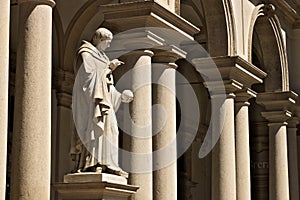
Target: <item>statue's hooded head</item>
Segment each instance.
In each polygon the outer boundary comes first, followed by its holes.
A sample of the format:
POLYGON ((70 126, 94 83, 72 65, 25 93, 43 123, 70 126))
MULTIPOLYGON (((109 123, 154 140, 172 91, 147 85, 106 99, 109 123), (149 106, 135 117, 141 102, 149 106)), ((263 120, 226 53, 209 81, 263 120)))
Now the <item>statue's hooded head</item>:
POLYGON ((113 35, 108 29, 104 28, 98 28, 94 34, 92 40, 92 44, 97 47, 99 46, 102 50, 105 50, 108 46, 109 48, 109 45, 112 39, 113 39, 113 35), (102 45, 99 44, 102 43, 102 45), (109 44, 106 44, 107 43, 109 44))

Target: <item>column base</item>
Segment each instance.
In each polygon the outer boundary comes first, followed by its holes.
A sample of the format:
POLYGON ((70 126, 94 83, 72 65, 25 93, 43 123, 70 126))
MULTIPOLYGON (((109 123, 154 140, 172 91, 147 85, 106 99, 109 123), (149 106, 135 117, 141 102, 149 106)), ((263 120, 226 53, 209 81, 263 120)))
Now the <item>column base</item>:
POLYGON ((135 194, 139 187, 140 186, 127 185, 127 179, 123 177, 115 175, 102 173, 77 173, 73 174, 69 174, 64 176, 64 183, 54 183, 53 187, 58 193, 59 199, 64 200, 93 200, 110 199, 123 200, 121 199, 127 200, 131 195, 135 194))

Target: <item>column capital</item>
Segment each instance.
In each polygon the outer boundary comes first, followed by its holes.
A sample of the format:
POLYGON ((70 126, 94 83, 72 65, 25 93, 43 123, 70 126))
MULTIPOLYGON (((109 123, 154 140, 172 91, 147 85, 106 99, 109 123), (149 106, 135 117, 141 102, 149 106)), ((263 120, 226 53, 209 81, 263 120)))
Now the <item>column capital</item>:
POLYGON ((186 52, 179 48, 173 45, 169 45, 171 46, 164 46, 161 48, 157 50, 154 50, 153 62, 156 63, 175 63, 178 59, 185 58, 186 56, 186 52))
POLYGON ((294 107, 296 103, 296 99, 299 98, 297 94, 291 91, 286 91, 284 92, 269 92, 261 93, 257 94, 256 102, 261 105, 265 107, 266 111, 261 113, 264 118, 268 120, 269 124, 269 126, 274 125, 287 125, 289 120, 292 118, 292 112, 294 111, 294 107))
POLYGON ((154 52, 150 50, 143 50, 142 56, 143 55, 144 55, 152 57, 154 54, 154 52))
POLYGON ((276 125, 285 125, 289 124, 286 122, 292 117, 292 113, 290 111, 286 110, 282 111, 273 111, 261 112, 261 114, 267 121, 268 119, 269 124, 268 124, 269 126, 276 125))
POLYGON ((263 105, 266 109, 268 111, 278 111, 278 110, 282 111, 287 110, 294 111, 294 107, 295 107, 298 96, 295 92, 291 91, 286 91, 284 92, 269 92, 261 93, 257 94, 256 102, 261 105, 263 105))
POLYGON ((233 94, 228 97, 232 97, 236 91, 241 90, 243 87, 243 85, 239 82, 235 80, 226 80, 222 81, 212 81, 204 82, 204 86, 208 89, 211 95, 226 94, 226 95, 231 94, 233 94))
POLYGON ((123 57, 133 59, 133 57, 139 57, 134 59, 137 59, 142 56, 148 56, 153 57, 154 53, 152 50, 146 49, 137 49, 139 50, 134 50, 129 52, 124 55, 123 56, 123 57))
POLYGON ((56 4, 54 0, 18 0, 18 4, 25 3, 31 3, 44 4, 48 5, 52 7, 54 7, 56 4))
MULTIPOLYGON (((134 3, 128 3, 123 1, 124 3, 113 4, 105 5, 100 6, 101 11, 104 15, 104 25, 110 27, 112 24, 118 28, 120 32, 135 29, 141 27, 152 27, 149 29, 156 29, 157 26, 167 29, 178 31, 182 36, 187 37, 192 39, 192 36, 200 32, 200 29, 191 23, 188 22, 178 15, 161 6, 155 1, 134 1, 134 3)), ((159 34, 164 37, 170 37, 169 32, 167 31, 158 31, 158 35, 159 34)))
POLYGON ((236 92, 236 96, 235 100, 236 104, 239 104, 250 105, 248 101, 249 99, 254 98, 258 95, 257 94, 255 91, 248 88, 245 88, 241 90, 236 92))
POLYGON ((262 79, 266 77, 267 74, 252 64, 238 56, 222 56, 220 57, 196 58, 192 60, 192 62, 199 73, 210 81, 216 81, 221 78, 216 75, 216 68, 220 75, 223 80, 229 80, 233 79, 239 82, 245 86, 243 87, 251 88, 251 85, 258 83, 262 83, 263 81, 262 79))

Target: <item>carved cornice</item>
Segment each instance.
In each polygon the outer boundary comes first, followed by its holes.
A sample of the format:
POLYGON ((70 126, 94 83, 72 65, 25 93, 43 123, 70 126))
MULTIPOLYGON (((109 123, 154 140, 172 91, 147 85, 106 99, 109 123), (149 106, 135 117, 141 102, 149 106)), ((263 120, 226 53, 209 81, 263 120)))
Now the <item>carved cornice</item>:
POLYGON ((197 71, 203 76, 205 76, 208 81, 219 81, 220 77, 224 80, 234 80, 244 85, 244 87, 249 88, 256 83, 262 83, 263 81, 262 79, 266 77, 267 74, 252 64, 238 56, 223 56, 225 57, 202 58, 197 58, 192 60, 195 66, 197 71), (216 67, 221 75, 216 77, 216 67))
POLYGON ((157 27, 170 28, 180 32, 188 37, 193 36, 201 30, 183 18, 169 11, 157 3, 153 0, 148 1, 141 1, 122 3, 100 6, 101 12, 103 12, 105 21, 105 25, 117 27, 120 32, 136 28, 143 27, 157 27))
POLYGON ((139 30, 134 32, 130 32, 123 35, 121 34, 116 36, 113 41, 111 47, 108 49, 107 54, 111 59, 115 58, 119 58, 120 56, 133 54, 137 54, 141 50, 148 50, 154 52, 153 58, 153 62, 173 63, 177 60, 181 58, 186 58, 187 53, 177 46, 173 44, 167 44, 166 40, 158 35, 149 30, 143 30, 139 30))
POLYGON ((257 95, 258 94, 254 91, 248 88, 244 88, 246 89, 241 90, 236 93, 236 99, 235 97, 236 104, 240 104, 249 105, 248 100, 252 98, 255 98, 257 95))
POLYGON ((298 96, 297 94, 291 91, 288 91, 284 92, 274 92, 260 93, 257 95, 256 102, 261 105, 265 107, 266 111, 260 114, 272 124, 268 124, 270 125, 286 125, 288 124, 288 120, 292 118, 294 110, 298 96))
POLYGON ((287 125, 287 121, 292 117, 292 113, 290 111, 286 110, 282 111, 271 111, 263 112, 261 113, 263 117, 267 119, 270 123, 281 124, 287 125))
POLYGON ((143 50, 150 50, 156 48, 161 48, 161 47, 166 45, 166 44, 165 40, 161 37, 155 34, 149 30, 138 30, 140 31, 127 32, 124 34, 120 34, 115 36, 112 42, 111 46, 106 52, 109 58, 113 59, 114 58, 118 58, 126 54, 130 54, 132 52, 136 55, 136 51, 143 50))
POLYGON ((154 63, 174 63, 176 66, 175 62, 179 59, 187 57, 186 56, 186 52, 185 52, 179 48, 173 45, 169 46, 165 46, 161 47, 162 48, 158 50, 154 50, 154 55, 152 58, 154 59, 152 59, 154 63))
POLYGON ((273 92, 259 93, 257 96, 256 101, 257 103, 262 105, 265 106, 266 110, 269 111, 281 111, 288 110, 293 111, 296 104, 296 99, 297 101, 298 96, 295 92, 291 91, 287 91, 285 92, 273 92))
POLYGON ((214 95, 219 95, 217 94, 225 95, 226 93, 227 98, 234 98, 235 96, 233 93, 243 88, 243 84, 235 80, 234 80, 230 79, 232 80, 214 81, 209 81, 204 83, 204 85, 209 91, 211 96, 214 95))

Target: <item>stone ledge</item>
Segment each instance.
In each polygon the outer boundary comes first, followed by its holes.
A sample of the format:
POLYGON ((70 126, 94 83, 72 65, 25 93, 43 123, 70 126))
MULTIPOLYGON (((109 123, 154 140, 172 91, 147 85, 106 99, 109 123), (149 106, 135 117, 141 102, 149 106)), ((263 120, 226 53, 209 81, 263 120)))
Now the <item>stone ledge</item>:
POLYGON ((241 83, 246 87, 250 88, 252 84, 258 83, 262 83, 263 81, 262 79, 268 75, 266 73, 247 61, 242 58, 238 56, 219 56, 221 57, 196 58, 192 60, 193 64, 195 65, 196 69, 201 75, 206 77, 211 81, 215 81, 216 79, 220 79, 220 76, 224 80, 229 80, 233 79, 241 83), (219 72, 219 76, 215 75, 219 72))
POLYGON ((173 13, 169 11, 163 7, 152 0, 148 0, 146 1, 140 1, 123 3, 113 4, 102 6, 100 8, 104 15, 106 25, 109 26, 111 25, 115 27, 118 27, 119 31, 123 31, 136 28, 143 27, 159 27, 170 28, 176 30, 182 30, 179 32, 186 34, 187 37, 192 36, 200 32, 200 29, 180 16, 173 13))
POLYGON ((295 92, 291 91, 286 91, 284 92, 270 92, 260 93, 257 95, 256 102, 261 105, 263 105, 266 109, 268 111, 278 111, 287 110, 294 111, 294 107, 295 107, 298 96, 295 92))

